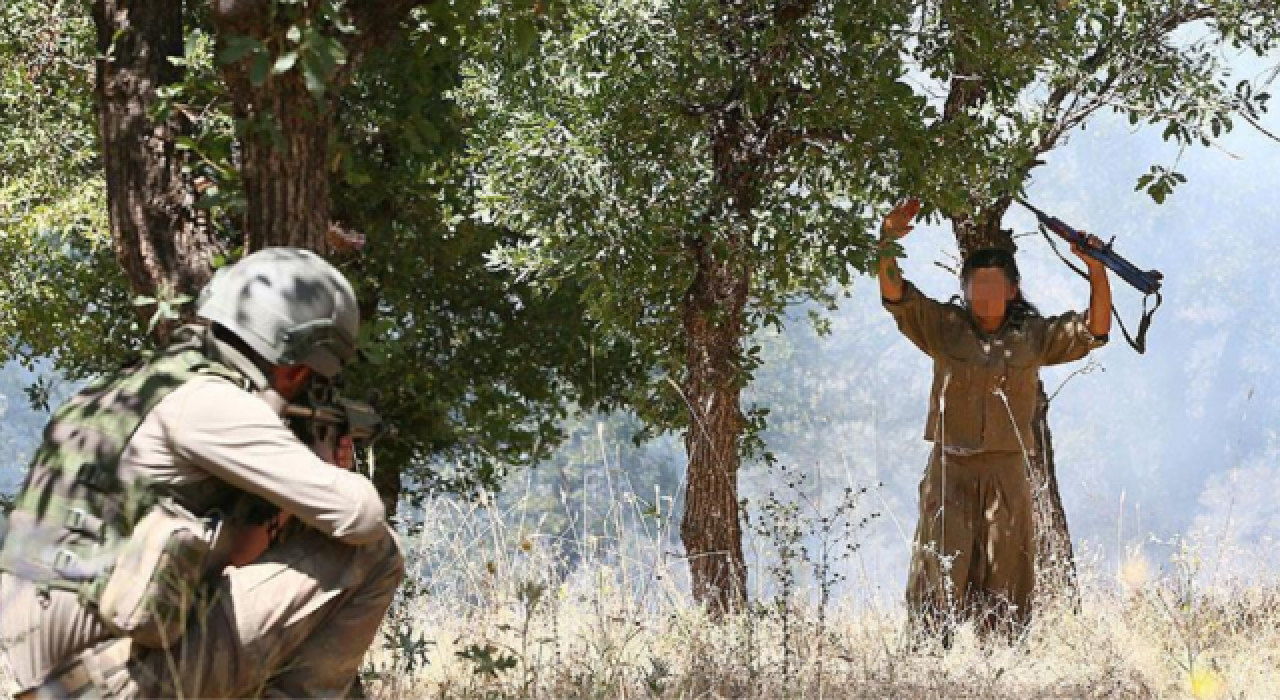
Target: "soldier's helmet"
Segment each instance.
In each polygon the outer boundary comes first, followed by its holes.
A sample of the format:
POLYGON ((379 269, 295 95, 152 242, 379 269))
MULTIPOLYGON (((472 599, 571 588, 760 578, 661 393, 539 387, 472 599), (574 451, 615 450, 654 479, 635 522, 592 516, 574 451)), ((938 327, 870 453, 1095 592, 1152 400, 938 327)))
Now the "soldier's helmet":
POLYGON ((359 313, 354 290, 342 273, 318 255, 304 248, 272 247, 251 254, 233 265, 220 269, 201 293, 196 308, 197 316, 222 326, 242 340, 268 362, 274 365, 303 364, 329 379, 336 377, 348 363, 356 359, 359 313))

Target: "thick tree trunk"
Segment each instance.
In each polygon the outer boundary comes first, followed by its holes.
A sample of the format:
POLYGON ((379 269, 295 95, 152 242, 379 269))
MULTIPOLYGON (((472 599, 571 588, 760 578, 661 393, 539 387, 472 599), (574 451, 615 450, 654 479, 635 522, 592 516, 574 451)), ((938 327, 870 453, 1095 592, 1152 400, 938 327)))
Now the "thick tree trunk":
POLYGON ((248 249, 255 250, 270 246, 291 246, 327 253, 326 234, 330 223, 329 156, 333 126, 332 110, 312 99, 294 73, 286 79, 271 80, 248 99, 236 99, 237 110, 250 126, 242 134, 242 174, 247 200, 254 204, 246 210, 245 225, 248 249))
POLYGON ((715 259, 710 249, 698 249, 698 272, 683 301, 683 324, 686 337, 687 376, 683 388, 691 417, 685 443, 688 455, 687 488, 680 534, 689 560, 694 598, 716 614, 742 609, 746 599, 747 568, 743 554, 737 480, 741 458, 740 441, 746 422, 741 410, 739 360, 749 280, 745 268, 715 259))
MULTIPOLYGON (((151 119, 157 88, 181 80, 181 69, 168 59, 183 56, 183 3, 172 0, 99 0, 92 5, 99 53, 95 94, 108 197, 108 211, 115 252, 135 294, 159 297, 194 296, 210 278, 213 258, 221 249, 204 217, 195 207, 196 193, 190 178, 183 173, 186 154, 175 148, 175 138, 184 134, 188 126, 178 114, 161 123, 151 119)), ((142 312, 149 315, 155 307, 143 307, 142 312)))
MULTIPOLYGON (((280 74, 269 74, 256 86, 250 78, 251 61, 243 60, 222 66, 222 75, 228 86, 236 118, 240 121, 240 168, 247 205, 243 224, 246 250, 257 250, 272 246, 292 246, 327 254, 326 235, 330 223, 329 156, 334 128, 331 96, 336 86, 330 86, 327 95, 318 99, 306 90, 299 64, 280 74)), ((215 17, 220 37, 251 36, 270 46, 284 46, 288 25, 272 20, 265 6, 226 2, 216 5, 215 17)))

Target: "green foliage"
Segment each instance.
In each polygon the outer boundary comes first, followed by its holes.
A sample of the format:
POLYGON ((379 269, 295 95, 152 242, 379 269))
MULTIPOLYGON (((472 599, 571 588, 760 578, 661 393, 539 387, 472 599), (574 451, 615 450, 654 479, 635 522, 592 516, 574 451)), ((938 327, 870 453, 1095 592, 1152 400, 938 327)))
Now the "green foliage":
MULTIPOLYGON (((478 2, 430 5, 417 12, 405 37, 366 56, 341 95, 333 157, 335 215, 371 240, 364 254, 338 259, 377 315, 362 334, 372 362, 353 377, 354 390, 380 389, 384 414, 400 433, 380 446, 382 468, 410 467, 411 484, 467 490, 498 487, 507 467, 545 456, 561 434, 556 424, 570 404, 607 406, 635 365, 626 344, 597 339, 571 285, 553 294, 509 283, 507 275, 487 268, 486 253, 499 242, 516 242, 510 231, 473 223, 463 137, 466 116, 450 98, 464 54, 489 44, 493 25, 509 31, 529 21, 529 10, 514 2, 502 16, 484 15, 478 2), (443 463, 451 466, 447 477, 433 473, 443 463)), ((21 2, 4 6, 0 42, 5 150, 1 157, 0 252, 24 265, 8 265, 0 276, 0 359, 54 357, 57 371, 77 377, 111 368, 142 343, 148 324, 137 310, 112 254, 100 157, 94 135, 92 91, 93 26, 84 6, 21 2)), ((312 70, 327 81, 343 59, 315 37, 350 31, 338 14, 301 14, 288 2, 276 9, 297 25, 278 47, 245 37, 228 37, 216 52, 217 38, 203 7, 189 11, 180 83, 158 87, 152 118, 178 118, 190 128, 173 146, 192 155, 187 167, 215 232, 232 253, 217 264, 227 264, 239 256, 245 203, 237 158, 237 134, 250 125, 236 123, 219 64, 269 55, 272 71, 312 70)), ((153 321, 162 320, 184 301, 179 297, 158 305, 153 321)))
MULTIPOLYGON (((847 283, 854 268, 869 268, 868 219, 906 192, 926 200, 926 215, 962 219, 986 214, 1023 188, 1041 159, 1103 108, 1123 113, 1135 123, 1158 125, 1180 147, 1210 143, 1236 123, 1264 114, 1269 96, 1248 81, 1232 82, 1222 53, 1232 50, 1266 54, 1280 43, 1280 6, 1269 0, 1015 2, 1010 1, 733 3, 692 0, 595 0, 570 3, 541 23, 530 56, 480 55, 468 65, 461 100, 475 115, 482 218, 528 235, 528 239, 500 249, 493 262, 549 289, 573 280, 585 286, 585 303, 607 331, 630 340, 659 372, 630 398, 653 428, 679 428, 686 418, 678 391, 686 357, 680 308, 695 272, 694 251, 704 244, 714 258, 743 267, 751 282, 746 331, 780 324, 782 308, 801 299, 829 300, 827 289, 847 283), (746 133, 747 147, 734 150, 731 137, 746 133)), ((1185 177, 1170 166, 1157 165, 1137 185, 1161 203, 1185 177)), ((739 367, 744 385, 759 362, 754 347, 740 348, 739 367)), ((759 409, 749 417, 747 447, 765 423, 759 409)))
POLYGON ((639 370, 628 344, 601 336, 582 310, 577 284, 546 291, 518 281, 486 264, 489 251, 499 245, 517 245, 522 239, 503 228, 476 222, 470 215, 474 201, 464 132, 467 117, 449 96, 458 83, 460 62, 478 43, 488 46, 488 26, 472 4, 424 7, 403 39, 367 57, 342 99, 339 142, 336 146, 335 216, 370 238, 368 249, 346 266, 364 301, 376 300, 381 323, 367 333, 372 361, 351 380, 358 386, 380 389, 386 414, 406 439, 384 442, 385 458, 397 464, 412 464, 412 483, 423 490, 438 488, 466 492, 499 488, 509 468, 545 458, 563 435, 559 422, 568 406, 609 408, 639 370))
POLYGON ((236 35, 226 37, 218 57, 220 63, 229 64, 247 61, 249 65, 248 74, 251 84, 261 87, 271 76, 283 74, 295 69, 300 71, 307 90, 318 100, 323 98, 334 82, 338 70, 348 62, 347 53, 340 36, 354 34, 356 28, 346 19, 342 0, 326 0, 316 3, 308 3, 301 0, 275 0, 271 3, 268 26, 278 25, 287 27, 282 36, 265 39, 250 36, 236 35))
POLYGON ((483 646, 472 644, 462 651, 455 653, 458 657, 471 662, 474 666, 474 671, 477 675, 484 674, 494 679, 501 673, 516 668, 519 662, 515 657, 490 644, 483 646))
MULTIPOLYGON (((934 164, 914 191, 951 216, 977 213, 1011 192, 1020 192, 1040 156, 1058 146, 1077 128, 1083 129, 1094 114, 1105 108, 1126 116, 1132 124, 1157 126, 1177 146, 1208 145, 1233 127, 1236 116, 1253 124, 1266 111, 1269 95, 1246 80, 1230 81, 1229 55, 1247 52, 1262 56, 1280 46, 1280 6, 1270 0, 1149 1, 1091 0, 1028 2, 989 1, 927 3, 917 16, 919 42, 905 48, 928 93, 949 96, 941 118, 928 125, 937 148, 915 157, 932 156, 934 164)), ((1137 184, 1160 203, 1183 178, 1170 167, 1158 166, 1137 184)))
POLYGON ((238 165, 235 159, 238 126, 232 115, 232 108, 226 87, 221 78, 215 53, 216 36, 204 18, 197 14, 192 16, 185 38, 183 57, 170 60, 183 69, 181 82, 157 87, 157 99, 152 109, 152 118, 161 121, 179 115, 188 127, 188 134, 175 139, 175 149, 189 152, 191 159, 185 166, 185 173, 194 179, 199 194, 198 207, 207 213, 214 232, 228 249, 234 249, 243 236, 238 225, 246 205, 238 165))
POLYGON ((135 345, 138 329, 111 248, 105 209, 105 194, 95 136, 91 101, 92 87, 93 26, 78 6, 21 1, 0 7, 0 258, 9 261, 0 272, 0 362, 18 358, 30 366, 35 356, 57 356, 66 372, 77 377, 110 366, 124 350, 135 345))
MULTIPOLYGON (((626 1, 574 3, 542 24, 532 58, 523 62, 502 54, 469 63, 461 100, 476 116, 477 173, 482 183, 480 218, 528 234, 528 240, 501 248, 493 262, 551 290, 572 280, 584 285, 584 302, 608 332, 632 340, 646 361, 662 369, 630 397, 652 427, 677 428, 686 420, 676 386, 683 375, 686 339, 681 328, 681 303, 696 273, 695 247, 746 269, 751 282, 748 328, 780 324, 784 307, 800 299, 825 298, 831 282, 848 282, 853 265, 867 263, 869 203, 889 198, 901 146, 911 142, 912 115, 928 108, 905 82, 896 38, 908 18, 905 4, 887 2, 803 4, 792 18, 775 17, 775 3, 626 1), (733 157, 721 151, 723 131, 738 124, 745 132, 733 157), (724 160, 741 157, 740 168, 724 160)), ((746 348, 740 359, 745 381, 757 360, 746 348)))

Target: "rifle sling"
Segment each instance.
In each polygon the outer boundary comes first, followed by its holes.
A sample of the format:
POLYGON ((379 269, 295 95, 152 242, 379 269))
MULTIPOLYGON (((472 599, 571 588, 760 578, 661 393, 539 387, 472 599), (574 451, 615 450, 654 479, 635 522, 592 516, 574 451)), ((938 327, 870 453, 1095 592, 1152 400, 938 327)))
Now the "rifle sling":
MULTIPOLYGON (((1133 349, 1140 354, 1145 354, 1146 346, 1146 336, 1156 312, 1162 304, 1162 296, 1159 292, 1155 292, 1156 302, 1154 307, 1148 309, 1148 303, 1152 294, 1143 295, 1143 309, 1136 340, 1129 332, 1113 302, 1111 306, 1112 315, 1116 320, 1120 327, 1122 334, 1133 349)), ((1066 265, 1078 275, 1087 280, 1089 279, 1089 274, 1080 269, 1060 252, 1052 236, 1046 231, 1044 226, 1039 224, 1039 231, 1043 235, 1053 251, 1060 259, 1066 265)))

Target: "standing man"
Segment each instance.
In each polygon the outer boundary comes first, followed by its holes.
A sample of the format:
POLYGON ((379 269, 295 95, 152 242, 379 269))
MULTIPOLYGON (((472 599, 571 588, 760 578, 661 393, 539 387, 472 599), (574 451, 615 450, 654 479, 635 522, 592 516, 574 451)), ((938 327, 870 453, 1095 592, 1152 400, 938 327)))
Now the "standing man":
POLYGON ((355 358, 359 317, 354 290, 340 272, 310 251, 273 247, 253 254, 215 276, 198 303, 197 315, 208 324, 183 326, 165 351, 88 386, 55 413, 21 490, 0 550, 0 650, 16 681, 15 697, 157 697, 340 696, 347 693, 403 576, 404 562, 376 491, 366 477, 325 463, 292 433, 282 418, 288 403, 315 386, 330 383, 355 358), (247 496, 262 498, 307 526, 242 566, 229 567, 236 504, 247 496))
MULTIPOLYGON (((1035 447, 1031 427, 1038 395, 1039 368, 1078 360, 1108 341, 1111 295, 1105 266, 1073 246, 1089 269, 1090 299, 1087 313, 1071 312, 1045 319, 1021 293, 1021 277, 1012 251, 991 248, 973 251, 964 259, 961 274, 963 304, 935 302, 903 279, 895 258, 886 251, 889 243, 907 234, 921 205, 910 199, 897 207, 882 224, 881 258, 878 271, 881 299, 904 335, 933 360, 933 379, 925 439, 935 443, 920 488, 920 508, 906 597, 913 630, 941 633, 945 644, 957 619, 976 618, 985 631, 1001 626, 1016 632, 1030 621, 1034 571, 1032 496, 1026 461, 1035 447)), ((1090 235, 1090 245, 1102 245, 1090 235)))

